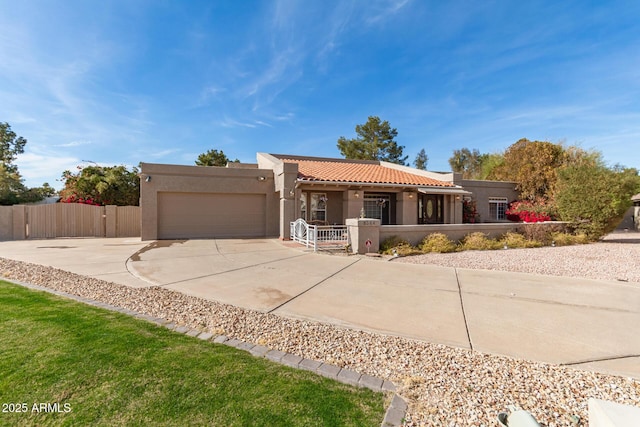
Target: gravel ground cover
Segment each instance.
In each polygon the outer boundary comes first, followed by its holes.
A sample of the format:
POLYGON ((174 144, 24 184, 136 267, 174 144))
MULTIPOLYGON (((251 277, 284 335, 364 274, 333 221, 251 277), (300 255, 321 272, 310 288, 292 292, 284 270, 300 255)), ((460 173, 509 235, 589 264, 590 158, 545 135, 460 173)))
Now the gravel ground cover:
POLYGON ((437 265, 451 267, 520 272, 526 273, 587 278, 605 280, 617 280, 627 282, 640 282, 640 233, 630 232, 611 233, 602 241, 592 244, 557 247, 545 247, 529 249, 515 249, 484 251, 469 251, 443 254, 433 253, 397 258, 392 262, 399 262, 437 265))
MULTIPOLYGON (((334 364, 363 373, 392 380, 399 388, 399 392, 410 404, 405 423, 409 426, 495 426, 498 413, 506 410, 507 405, 516 405, 531 412, 539 422, 549 427, 587 425, 587 401, 591 397, 640 406, 640 381, 578 370, 572 368, 514 359, 402 338, 347 329, 332 325, 296 320, 249 310, 192 297, 158 287, 136 289, 78 275, 53 268, 0 258, 0 276, 43 286, 170 320, 190 327, 262 345, 308 358, 334 364)), ((618 279, 623 273, 628 281, 640 281, 639 267, 612 272, 618 264, 612 262, 612 258, 626 255, 637 261, 639 253, 631 238, 614 240, 611 236, 608 241, 591 245, 566 248, 541 248, 552 255, 548 262, 559 262, 558 250, 582 250, 581 255, 564 253, 568 257, 583 256, 583 261, 594 259, 592 274, 582 269, 575 276, 618 279), (596 260, 607 263, 595 270, 596 260)), ((499 251, 485 254, 493 259, 495 269, 517 268, 511 264, 498 268, 499 251)), ((477 268, 470 261, 482 253, 475 252, 466 266, 460 260, 456 267, 477 268)), ((417 257, 400 260, 404 262, 417 262, 417 257)), ((529 272, 546 273, 539 270, 529 272)))

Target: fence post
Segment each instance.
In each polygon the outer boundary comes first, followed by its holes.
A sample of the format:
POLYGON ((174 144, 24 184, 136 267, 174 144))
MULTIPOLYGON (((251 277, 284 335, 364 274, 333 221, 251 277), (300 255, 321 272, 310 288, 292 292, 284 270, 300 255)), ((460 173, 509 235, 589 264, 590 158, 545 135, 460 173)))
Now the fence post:
POLYGON ((113 238, 117 237, 117 205, 106 205, 105 208, 105 234, 107 238, 113 238))

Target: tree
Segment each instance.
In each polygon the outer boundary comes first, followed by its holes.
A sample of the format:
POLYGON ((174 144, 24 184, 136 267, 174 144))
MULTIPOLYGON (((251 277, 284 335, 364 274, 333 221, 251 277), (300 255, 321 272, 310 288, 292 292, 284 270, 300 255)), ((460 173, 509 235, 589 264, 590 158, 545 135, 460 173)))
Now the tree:
POLYGON ((404 146, 398 145, 394 139, 398 134, 397 129, 391 128, 388 121, 382 121, 378 116, 369 116, 367 123, 360 125, 356 125, 355 130, 358 136, 357 138, 348 139, 342 136, 338 139, 337 146, 344 157, 349 159, 379 160, 398 164, 405 165, 408 156, 403 156, 403 152, 404 146))
POLYGON ((543 199, 548 200, 553 198, 558 170, 567 163, 568 157, 563 146, 546 141, 533 141, 523 138, 513 144, 505 150, 503 163, 492 170, 490 179, 514 181, 522 199, 532 201, 543 199))
POLYGON ((592 153, 589 157, 584 157, 578 162, 564 167, 559 171, 555 197, 556 207, 561 220, 570 222, 576 231, 585 233, 591 239, 595 240, 614 230, 623 218, 631 203, 631 197, 640 190, 640 178, 637 170, 620 167, 609 168, 605 166, 600 155, 592 153))
POLYGON ((454 150, 452 157, 448 160, 451 167, 454 172, 463 173, 463 179, 478 179, 482 168, 482 163, 483 155, 476 149, 471 150, 467 148, 463 148, 459 150, 454 150))
MULTIPOLYGON (((222 150, 211 149, 206 152, 199 155, 195 163, 198 166, 226 166, 230 161, 228 157, 226 156, 222 150)), ((236 158, 233 162, 240 162, 236 158)))
POLYGON ((422 170, 426 170, 427 169, 428 157, 424 149, 420 149, 422 150, 417 154, 415 159, 414 162, 414 166, 418 169, 422 170))
POLYGON ((140 188, 139 170, 135 167, 130 171, 124 166, 103 167, 96 165, 94 166, 78 167, 78 171, 75 175, 69 171, 63 171, 62 178, 65 186, 60 192, 62 202, 73 202, 100 205, 139 206, 140 188))
POLYGON ((504 163, 504 155, 500 153, 493 153, 489 154, 481 154, 480 170, 479 175, 476 179, 487 180, 493 175, 493 171, 497 168, 501 167, 504 163))
POLYGON ((25 138, 17 136, 15 132, 12 131, 10 125, 5 122, 0 124, 0 162, 6 167, 11 167, 18 154, 22 154, 27 141, 25 138))
POLYGON ((13 164, 18 155, 23 153, 27 141, 24 137, 19 137, 11 129, 9 123, 0 123, 0 205, 9 205, 35 202, 56 192, 47 184, 42 187, 29 189, 25 185, 16 165, 13 164))
POLYGON ((25 193, 27 190, 23 183, 21 178, 16 168, 0 163, 0 205, 10 205, 19 204, 21 201, 21 195, 25 193))

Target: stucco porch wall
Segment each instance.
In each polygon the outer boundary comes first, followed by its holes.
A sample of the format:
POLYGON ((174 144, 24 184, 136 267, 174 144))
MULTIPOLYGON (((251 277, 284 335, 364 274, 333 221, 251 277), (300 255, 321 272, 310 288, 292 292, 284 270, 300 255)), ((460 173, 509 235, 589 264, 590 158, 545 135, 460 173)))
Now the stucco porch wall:
POLYGON ((379 240, 382 242, 387 239, 394 236, 404 239, 413 245, 417 245, 427 235, 435 232, 446 234, 452 241, 458 241, 468 234, 476 232, 481 232, 486 234, 491 238, 496 238, 508 232, 523 232, 526 228, 537 227, 544 227, 553 230, 559 230, 564 228, 565 223, 559 222, 549 222, 533 224, 529 224, 510 222, 512 223, 489 223, 467 224, 448 224, 426 225, 386 225, 380 226, 379 240))

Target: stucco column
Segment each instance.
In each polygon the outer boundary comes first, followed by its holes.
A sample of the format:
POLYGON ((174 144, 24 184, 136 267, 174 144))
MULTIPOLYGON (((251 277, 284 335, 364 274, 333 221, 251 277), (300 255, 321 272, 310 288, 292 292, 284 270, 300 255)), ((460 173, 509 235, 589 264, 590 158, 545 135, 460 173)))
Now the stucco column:
POLYGON ((463 220, 463 204, 462 197, 458 195, 452 195, 451 198, 452 198, 455 209, 454 210, 454 224, 462 224, 463 220))
POLYGON ((295 199, 291 197, 280 197, 280 238, 284 240, 290 239, 290 223, 296 220, 295 210, 296 206, 295 199))
POLYGON ((377 219, 357 218, 349 218, 345 221, 348 228, 350 244, 353 253, 363 254, 370 253, 376 253, 379 251, 380 237, 379 239, 380 232, 381 220, 377 219), (369 247, 366 243, 370 243, 369 247))
POLYGON ((403 192, 398 194, 397 199, 397 210, 396 223, 400 225, 413 225, 417 224, 418 218, 418 210, 417 193, 413 192, 403 192))
POLYGON ((359 218, 361 211, 364 206, 364 192, 361 190, 348 190, 343 192, 343 219, 346 221, 347 218, 359 218))
POLYGON ((445 214, 445 223, 452 224, 462 224, 463 213, 462 202, 462 197, 457 195, 446 195, 445 198, 446 211, 445 214))

